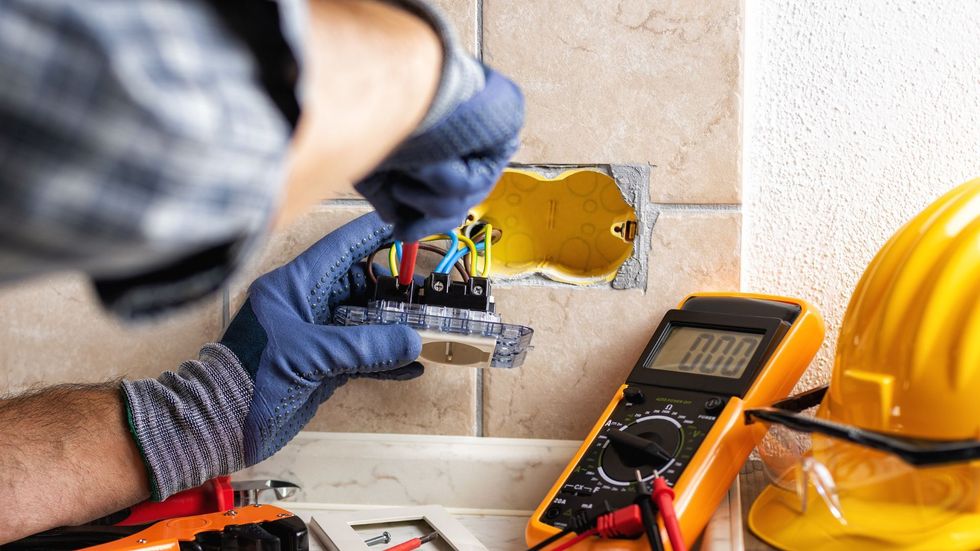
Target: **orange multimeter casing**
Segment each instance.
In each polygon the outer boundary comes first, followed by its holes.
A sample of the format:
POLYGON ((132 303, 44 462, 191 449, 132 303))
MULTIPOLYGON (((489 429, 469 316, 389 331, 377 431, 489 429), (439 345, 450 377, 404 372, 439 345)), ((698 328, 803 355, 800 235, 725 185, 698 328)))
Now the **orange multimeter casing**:
MULTIPOLYGON (((657 473, 675 488, 674 506, 685 541, 691 543, 698 537, 731 485, 742 465, 766 431, 762 424, 745 425, 744 410, 765 405, 788 396, 821 345, 825 333, 822 318, 807 302, 798 299, 746 293, 700 293, 687 296, 676 309, 667 312, 626 382, 622 384, 570 462, 535 511, 526 527, 526 541, 530 547, 568 527, 576 516, 601 513, 607 506, 615 509, 633 502, 638 488, 635 471, 647 482, 657 473), (656 442, 671 455, 654 466, 648 456, 639 456, 605 436, 616 429, 656 442)), ((573 549, 614 550, 649 550, 647 539, 589 539, 577 544, 573 549)), ((662 529, 665 546, 669 540, 662 529)))

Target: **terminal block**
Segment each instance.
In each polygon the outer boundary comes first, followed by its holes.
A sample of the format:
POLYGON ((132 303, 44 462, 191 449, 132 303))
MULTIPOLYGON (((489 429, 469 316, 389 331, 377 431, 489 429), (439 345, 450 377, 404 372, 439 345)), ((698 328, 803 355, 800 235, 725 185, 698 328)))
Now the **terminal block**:
POLYGON ((475 276, 464 282, 452 281, 448 274, 429 274, 421 285, 414 282, 400 286, 396 278, 389 276, 378 277, 374 295, 374 301, 386 301, 439 306, 490 313, 494 313, 494 304, 490 279, 475 276))
POLYGON ((426 279, 417 302, 424 304, 493 313, 494 307, 490 281, 486 278, 480 277, 472 277, 466 282, 451 281, 449 274, 431 274, 426 279))

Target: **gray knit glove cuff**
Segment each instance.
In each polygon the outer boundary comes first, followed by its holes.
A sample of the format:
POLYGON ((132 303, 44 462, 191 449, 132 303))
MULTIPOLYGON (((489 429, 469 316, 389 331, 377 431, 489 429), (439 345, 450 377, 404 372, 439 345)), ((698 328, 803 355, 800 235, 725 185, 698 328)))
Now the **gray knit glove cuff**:
POLYGON ((184 489, 198 486, 214 477, 231 473, 245 467, 243 429, 253 394, 253 384, 234 353, 223 345, 213 343, 203 346, 198 360, 183 362, 176 372, 165 372, 159 378, 122 382, 122 389, 127 408, 129 426, 142 455, 149 475, 153 500, 162 500, 184 489))
POLYGON ((424 0, 387 0, 390 2, 418 16, 430 24, 439 37, 443 48, 443 64, 438 89, 429 110, 412 136, 421 134, 448 115, 461 103, 469 99, 483 88, 485 84, 484 72, 480 63, 468 53, 458 39, 453 27, 439 10, 424 0))

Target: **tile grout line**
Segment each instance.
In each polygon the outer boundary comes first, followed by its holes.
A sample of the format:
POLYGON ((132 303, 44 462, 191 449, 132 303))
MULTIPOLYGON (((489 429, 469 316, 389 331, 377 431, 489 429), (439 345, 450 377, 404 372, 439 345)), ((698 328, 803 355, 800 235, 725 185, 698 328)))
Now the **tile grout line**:
POLYGON ((484 4, 484 0, 475 0, 475 25, 476 29, 475 36, 475 49, 478 61, 483 62, 484 58, 483 44, 483 28, 484 22, 483 18, 484 4))
MULTIPOLYGON (((484 431, 484 390, 485 386, 484 373, 484 369, 476 369, 475 402, 475 435, 479 437, 485 436, 484 431)), ((484 4, 484 0, 475 0, 475 48, 477 54, 477 58, 482 62, 484 58, 483 45, 483 29, 484 21, 483 16, 484 4)))
POLYGON ((741 210, 742 204, 738 203, 660 203, 652 202, 648 204, 656 210, 665 211, 711 211, 736 212, 741 210))
MULTIPOLYGON (((742 203, 668 203, 650 202, 649 205, 654 208, 659 210, 682 211, 740 211, 743 205, 742 203)), ((355 198, 336 198, 325 200, 319 203, 319 206, 326 207, 340 207, 359 208, 370 207, 370 203, 363 199, 355 198)))
POLYGON ((320 201, 316 206, 323 207, 371 207, 370 203, 366 200, 361 198, 332 198, 320 201))

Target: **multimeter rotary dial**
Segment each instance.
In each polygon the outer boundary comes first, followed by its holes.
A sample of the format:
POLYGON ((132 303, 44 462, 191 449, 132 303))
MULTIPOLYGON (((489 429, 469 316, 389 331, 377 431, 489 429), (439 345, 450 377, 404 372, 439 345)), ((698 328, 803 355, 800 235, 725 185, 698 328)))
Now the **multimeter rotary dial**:
POLYGON ((619 486, 626 486, 636 481, 635 473, 638 469, 645 480, 653 477, 654 473, 670 468, 683 448, 684 440, 684 432, 680 421, 668 413, 653 413, 639 416, 634 421, 618 426, 610 426, 600 455, 598 474, 608 483, 619 486), (617 433, 625 433, 629 438, 619 438, 617 433))

